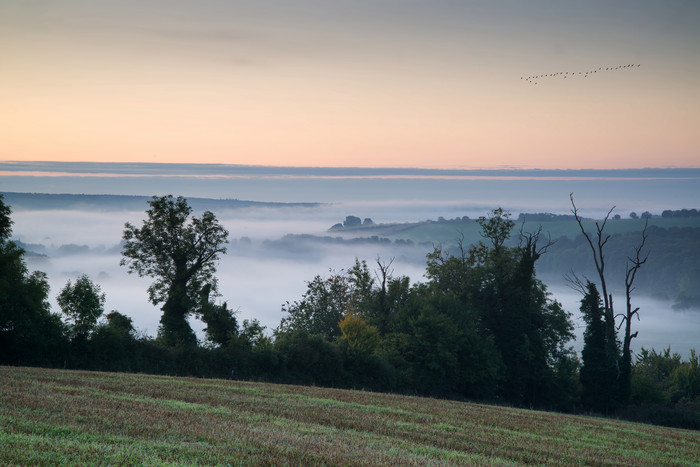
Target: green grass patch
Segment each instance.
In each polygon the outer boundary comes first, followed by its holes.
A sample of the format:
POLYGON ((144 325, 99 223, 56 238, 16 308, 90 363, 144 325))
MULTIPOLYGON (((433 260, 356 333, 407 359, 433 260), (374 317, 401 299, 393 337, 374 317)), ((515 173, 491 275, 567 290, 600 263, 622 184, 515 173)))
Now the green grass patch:
POLYGON ((616 465, 700 465, 700 433, 618 421, 422 398, 323 388, 187 378, 0 367, 0 465, 124 465, 481 465, 517 465, 526 464, 567 465, 611 464, 616 465))

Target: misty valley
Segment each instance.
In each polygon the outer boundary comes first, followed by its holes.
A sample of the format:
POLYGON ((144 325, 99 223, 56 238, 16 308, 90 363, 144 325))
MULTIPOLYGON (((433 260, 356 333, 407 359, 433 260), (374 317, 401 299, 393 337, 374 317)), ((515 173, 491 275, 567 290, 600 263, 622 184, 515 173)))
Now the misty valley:
POLYGON ((74 1, 0 1, 0 465, 635 465, 700 465, 700 1, 585 2, 395 1, 74 1))
MULTIPOLYGON (((318 274, 350 267, 356 258, 372 264, 378 259, 394 260, 393 266, 399 274, 409 276, 414 282, 423 280, 426 256, 437 244, 454 251, 459 241, 471 245, 483 239, 475 215, 396 222, 386 222, 381 218, 364 217, 372 223, 344 226, 348 218, 360 219, 344 209, 363 210, 363 206, 345 208, 323 203, 281 203, 189 198, 188 203, 197 211, 212 210, 231 233, 228 248, 218 272, 226 300, 240 308, 242 316, 259 318, 269 329, 277 326, 279 305, 300 295, 306 281, 318 274), (256 270, 279 291, 278 302, 264 309, 251 305, 258 302, 246 292, 252 285, 237 287, 236 271, 256 270)), ((139 292, 125 293, 123 282, 130 279, 119 263, 124 222, 139 220, 150 196, 57 195, 18 193, 3 193, 6 203, 13 207, 14 237, 25 250, 31 269, 47 270, 54 292, 68 279, 84 273, 105 282, 106 292, 113 285, 117 295, 136 296, 139 292)), ((637 299, 651 300, 647 313, 653 315, 656 309, 696 312, 700 302, 700 267, 700 219, 696 210, 649 213, 649 260, 637 279, 637 299)), ((550 288, 567 297, 572 294, 564 277, 571 271, 592 279, 596 273, 585 241, 572 215, 517 213, 510 245, 518 244, 518 229, 533 231, 539 227, 553 243, 537 263, 537 274, 550 288)), ((612 236, 608 246, 609 268, 612 286, 618 291, 623 288, 625 261, 645 222, 627 216, 610 222, 606 227, 612 236)), ((108 293, 108 308, 132 309, 135 320, 145 332, 154 333, 157 321, 140 316, 145 306, 108 293)), ((586 219, 584 225, 590 230, 598 219, 586 219)), ((142 287, 136 280, 132 287, 142 287)), ((144 314, 158 314, 148 309, 144 314)))
MULTIPOLYGON (((610 215, 605 224, 608 291, 617 299, 616 310, 624 307, 625 269, 644 231, 646 258, 632 289, 632 304, 639 309, 632 327, 637 334, 629 346, 636 359, 634 384, 626 399, 587 400, 575 387, 587 333, 587 315, 582 313, 583 283, 598 280, 596 268, 581 228, 593 233, 602 219, 582 217, 580 223, 570 214, 471 210, 462 215, 416 218, 430 213, 404 204, 386 221, 387 206, 362 204, 258 202, 201 198, 183 199, 195 217, 210 212, 228 233, 225 253, 217 257, 213 294, 204 298, 212 311, 208 319, 202 311, 186 313, 202 352, 213 352, 213 357, 195 357, 183 362, 184 344, 175 337, 166 345, 163 335, 165 305, 148 303, 153 279, 129 273, 123 262, 128 230, 140 225, 156 197, 108 195, 52 195, 3 192, 4 202, 11 207, 13 239, 23 250, 29 270, 46 272, 51 311, 57 312, 66 287, 87 277, 104 295, 103 331, 122 318, 132 340, 118 345, 130 347, 131 357, 112 357, 119 363, 65 356, 63 366, 225 376, 402 391, 407 389, 421 394, 494 400, 569 411, 579 403, 605 414, 616 409, 627 417, 653 420, 653 416, 626 408, 630 400, 647 403, 690 401, 678 388, 671 390, 667 379, 655 382, 656 395, 640 394, 640 375, 653 378, 654 365, 667 361, 681 369, 693 364, 700 325, 700 268, 700 218, 694 208, 610 215), (451 267, 481 270, 501 247, 506 254, 501 261, 513 262, 523 250, 532 256, 534 301, 551 323, 536 325, 549 330, 541 368, 518 350, 503 347, 520 341, 501 317, 461 311, 465 299, 469 307, 489 309, 489 296, 478 298, 479 291, 461 292, 451 267), (150 346, 167 345, 155 354, 136 349, 134 342, 150 346), (479 365, 460 363, 465 354, 482 361, 479 365), (504 330, 492 335, 474 331, 481 327, 504 330), (425 348, 434 338, 441 342, 438 352, 425 348), (386 309, 391 318, 372 315, 374 308, 386 309), (488 227, 508 228, 495 235, 488 227), (229 330, 214 334, 215 325, 229 330), (408 220, 399 221, 402 208, 408 220), (524 383, 532 389, 519 391, 524 383)), ((460 280, 498 280, 498 269, 480 278, 460 280)), ((673 417, 673 424, 695 426, 673 417)))

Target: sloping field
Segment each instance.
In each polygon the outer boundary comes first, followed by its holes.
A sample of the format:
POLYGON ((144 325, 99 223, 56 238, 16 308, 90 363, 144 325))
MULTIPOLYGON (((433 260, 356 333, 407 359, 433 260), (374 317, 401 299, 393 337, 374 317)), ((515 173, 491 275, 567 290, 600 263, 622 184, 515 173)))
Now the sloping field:
POLYGON ((700 465, 700 433, 696 432, 608 420, 413 397, 320 388, 156 376, 0 367, 0 461, 3 465, 128 464, 162 465, 166 464, 295 465, 515 465, 527 463, 554 465, 700 465))

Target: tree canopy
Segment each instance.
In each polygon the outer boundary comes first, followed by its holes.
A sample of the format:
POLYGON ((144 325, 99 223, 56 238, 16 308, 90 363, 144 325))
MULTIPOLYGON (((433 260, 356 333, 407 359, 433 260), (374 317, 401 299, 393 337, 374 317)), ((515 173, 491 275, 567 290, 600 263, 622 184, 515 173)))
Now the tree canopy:
POLYGON ((219 255, 226 252, 225 245, 228 241, 228 233, 212 212, 206 211, 199 217, 191 216, 192 209, 184 198, 169 196, 153 197, 142 227, 138 228, 127 222, 123 234, 124 243, 121 264, 128 266, 129 272, 155 279, 148 289, 150 301, 155 305, 163 303, 159 336, 166 345, 193 345, 197 340, 186 318, 196 310, 201 301, 200 294, 204 286, 209 286, 212 292, 216 292, 216 281, 214 276, 219 255))
POLYGON ((10 239, 12 230, 11 208, 4 203, 4 198, 0 194, 0 361, 16 364, 39 364, 56 357, 62 342, 62 324, 57 315, 51 314, 48 300, 49 288, 46 274, 42 272, 29 272, 24 259, 25 251, 10 239))
POLYGON ((104 313, 105 294, 101 292, 100 286, 92 282, 87 275, 82 274, 72 285, 70 279, 57 296, 57 301, 62 311, 72 323, 72 330, 75 338, 84 338, 93 331, 99 318, 104 313))

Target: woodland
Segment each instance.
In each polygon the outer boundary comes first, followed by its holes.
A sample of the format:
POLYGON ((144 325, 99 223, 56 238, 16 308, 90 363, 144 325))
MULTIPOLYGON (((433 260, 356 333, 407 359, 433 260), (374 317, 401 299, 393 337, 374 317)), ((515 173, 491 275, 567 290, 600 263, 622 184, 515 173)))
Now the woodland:
MULTIPOLYGON (((650 250, 657 250, 657 238, 674 239, 686 234, 681 230, 670 232, 652 225, 637 233, 609 234, 614 217, 586 223, 580 218, 572 196, 573 213, 580 231, 574 241, 555 243, 538 229, 513 233, 516 221, 500 207, 473 221, 481 234, 478 241, 468 243, 464 238, 451 248, 435 245, 425 258, 425 282, 412 282, 409 277, 394 274, 392 259, 357 260, 346 268, 308 279, 306 293, 283 304, 280 325, 269 331, 255 319, 239 321, 235 310, 229 309, 216 280, 217 262, 227 251, 228 233, 211 210, 197 216, 185 197, 152 197, 141 225, 125 223, 120 262, 129 272, 153 280, 148 289, 149 302, 161 308, 160 329, 155 337, 138 334, 127 311, 104 311, 105 293, 86 274, 66 283, 58 295, 59 313, 51 312, 47 274, 27 269, 25 250, 12 239, 12 209, 0 195, 0 364, 222 378, 359 389, 493 403, 566 412, 599 414, 700 430, 700 362, 694 350, 686 360, 669 349, 644 349, 634 356, 630 349, 638 309, 634 309, 634 296, 646 283, 635 283, 637 271, 647 266, 650 250), (581 293, 580 312, 586 324, 581 355, 572 349, 573 318, 549 292, 537 273, 561 261, 564 250, 582 247, 591 262, 585 275, 572 274, 568 279, 581 293), (622 271, 624 292, 613 303, 609 273, 622 271), (187 320, 195 315, 206 324, 205 339, 198 339, 187 320), (634 245, 633 254, 623 257, 612 253, 618 244, 634 245)), ((681 306, 692 306, 696 299, 689 284, 677 298, 681 306)), ((694 271, 683 270, 688 278, 672 278, 675 283, 692 284, 694 271)))

